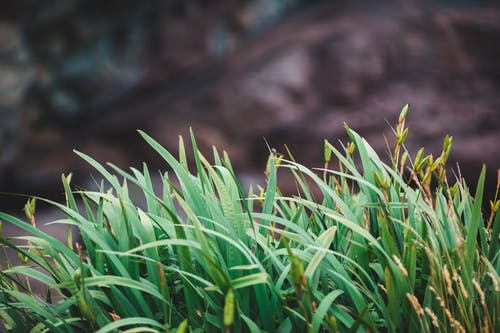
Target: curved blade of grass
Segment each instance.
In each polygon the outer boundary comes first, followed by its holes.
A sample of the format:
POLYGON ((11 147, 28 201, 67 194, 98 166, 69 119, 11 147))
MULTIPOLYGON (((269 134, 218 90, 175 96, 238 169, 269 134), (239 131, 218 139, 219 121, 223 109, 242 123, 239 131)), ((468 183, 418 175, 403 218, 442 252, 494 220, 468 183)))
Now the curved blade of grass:
POLYGON ((99 163, 95 160, 89 156, 83 153, 76 150, 73 150, 75 154, 76 154, 83 159, 101 174, 113 187, 117 192, 121 191, 121 187, 119 183, 117 178, 109 172, 99 163))
POLYGON ((475 254, 477 243, 477 237, 481 225, 484 224, 482 215, 481 211, 483 199, 484 186, 486 170, 486 167, 483 165, 477 185, 473 209, 471 218, 470 223, 467 229, 466 250, 467 252, 466 257, 472 258, 475 254))
POLYGON ((243 320, 247 326, 250 332, 251 333, 260 333, 262 332, 259 328, 257 324, 248 317, 244 315, 240 315, 243 320))
POLYGON ((29 278, 37 280, 41 282, 47 286, 51 286, 55 284, 55 280, 53 278, 46 274, 40 271, 27 266, 15 266, 3 271, 2 273, 5 274, 21 274, 29 277, 29 278))
POLYGON ((125 326, 136 325, 148 325, 143 328, 149 330, 151 326, 154 328, 158 328, 157 332, 163 332, 165 329, 164 325, 161 324, 154 320, 147 318, 137 317, 128 318, 120 319, 116 321, 110 323, 96 331, 95 333, 99 333, 116 332, 120 328, 125 326))
MULTIPOLYGON (((146 280, 142 279, 138 281, 128 278, 118 276, 110 275, 100 275, 102 276, 89 277, 85 278, 85 286, 90 287, 94 286, 105 287, 113 285, 114 286, 120 286, 144 292, 162 301, 166 301, 165 300, 162 295, 156 286, 157 286, 146 280)), ((64 283, 53 286, 56 287, 70 287, 64 283)))
POLYGON ((311 322, 312 324, 312 328, 311 332, 318 332, 322 321, 323 322, 324 318, 331 306, 335 299, 340 296, 344 292, 341 290, 333 290, 323 298, 312 318, 311 322))
MULTIPOLYGON (((231 280, 230 282, 232 289, 236 290, 239 289, 260 284, 268 284, 269 275, 266 273, 256 273, 252 274, 231 280)), ((204 289, 207 291, 213 291, 220 290, 217 285, 213 285, 204 289)))
MULTIPOLYGON (((277 175, 275 163, 275 159, 274 155, 270 155, 269 160, 269 170, 268 168, 269 176, 268 183, 266 188, 264 201, 262 213, 265 214, 272 214, 275 199, 277 183, 277 175)), ((260 222, 260 226, 269 226, 269 221, 264 218, 260 222)), ((264 236, 264 230, 261 230, 261 232, 264 236)))
MULTIPOLYGON (((312 259, 309 263, 304 273, 308 280, 308 281, 312 281, 313 275, 318 268, 322 260, 326 254, 324 251, 318 250, 315 254, 312 259)), ((334 225, 326 230, 318 237, 319 247, 321 248, 328 249, 330 246, 335 236, 337 229, 334 225)), ((314 289, 315 287, 314 285, 310 286, 314 289)))

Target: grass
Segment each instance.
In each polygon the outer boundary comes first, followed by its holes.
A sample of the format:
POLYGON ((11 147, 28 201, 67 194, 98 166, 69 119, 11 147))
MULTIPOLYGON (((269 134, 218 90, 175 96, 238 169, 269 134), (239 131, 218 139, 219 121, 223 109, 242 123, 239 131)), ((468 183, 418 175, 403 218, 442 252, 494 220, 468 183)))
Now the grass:
POLYGON ((25 208, 29 223, 0 212, 0 219, 24 229, 23 247, 4 237, 0 238, 2 248, 10 247, 18 253, 21 264, 7 263, 0 276, 0 317, 6 329, 13 332, 394 332, 494 332, 500 327, 499 246, 500 221, 498 188, 489 213, 482 213, 485 168, 481 173, 473 196, 462 178, 449 186, 445 165, 451 149, 452 138, 445 137, 442 155, 435 159, 421 151, 412 159, 403 145, 408 132, 405 126, 406 106, 394 131, 397 141, 390 150, 391 161, 386 165, 362 137, 346 126, 351 143, 338 149, 325 140, 325 169, 312 170, 296 162, 291 154, 286 158, 272 151, 266 165, 266 187, 245 191, 239 183, 226 153, 221 154, 214 148, 211 163, 199 152, 193 134, 190 138, 194 153, 193 172, 189 167, 182 137, 179 144, 179 158, 175 157, 145 133, 139 132, 145 141, 163 157, 170 171, 162 176, 163 191, 155 192, 147 166, 126 172, 110 164, 107 169, 87 155, 76 153, 100 172, 104 180, 98 191, 73 191, 70 186, 71 176, 62 176, 66 197, 66 205, 45 200, 64 213, 65 218, 52 223, 77 227, 81 241, 59 241, 36 227, 34 200, 25 208), (292 196, 283 195, 278 186, 278 176, 286 172, 294 174, 298 192, 292 196), (147 202, 142 209, 129 194, 129 183, 138 186, 147 202), (46 287, 43 295, 35 294, 30 285, 34 279, 46 287))

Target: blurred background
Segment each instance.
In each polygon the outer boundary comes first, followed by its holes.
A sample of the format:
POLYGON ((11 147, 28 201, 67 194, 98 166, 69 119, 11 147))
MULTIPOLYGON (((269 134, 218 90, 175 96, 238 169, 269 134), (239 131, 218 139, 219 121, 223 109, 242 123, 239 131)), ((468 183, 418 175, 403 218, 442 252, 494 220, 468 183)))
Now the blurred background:
MULTIPOLYGON (((155 1, 113 0, 19 0, 0 3, 0 192, 27 193, 61 199, 60 173, 74 172, 74 184, 89 186, 89 167, 71 151, 75 147, 102 162, 112 162, 122 167, 139 166, 147 160, 152 170, 165 167, 156 154, 140 138, 135 129, 143 129, 173 152, 177 150, 178 135, 193 127, 203 151, 214 145, 229 152, 234 166, 244 182, 261 181, 268 150, 263 138, 279 151, 284 152, 283 143, 288 144, 298 160, 310 167, 322 167, 323 139, 347 141, 343 128, 343 121, 359 132, 384 156, 386 147, 383 135, 392 140, 389 124, 394 124, 403 105, 410 102, 408 147, 413 153, 421 146, 439 155, 444 134, 454 135, 454 148, 449 166, 459 160, 463 175, 473 184, 484 162, 488 167, 488 188, 492 193, 496 185, 496 170, 500 165, 500 8, 498 1, 462 0, 435 1, 417 0, 348 1, 276 0, 159 0, 155 1)), ((26 199, 0 195, 0 209, 19 212, 26 199)))

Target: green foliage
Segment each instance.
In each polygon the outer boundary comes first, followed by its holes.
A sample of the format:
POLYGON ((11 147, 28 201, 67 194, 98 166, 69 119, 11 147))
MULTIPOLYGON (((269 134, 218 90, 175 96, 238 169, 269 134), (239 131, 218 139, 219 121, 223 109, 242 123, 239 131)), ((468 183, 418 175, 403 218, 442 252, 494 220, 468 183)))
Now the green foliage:
MULTIPOLYGON (((113 174, 87 155, 76 153, 100 172, 109 188, 102 183, 99 191, 71 191, 70 177, 62 177, 67 205, 51 202, 66 218, 53 222, 78 227, 82 244, 58 241, 34 225, 0 212, 0 219, 23 229, 25 245, 17 246, 2 236, 1 244, 14 250, 25 260, 17 266, 8 261, 0 276, 0 317, 5 327, 14 332, 209 332, 452 332, 495 331, 500 325, 499 248, 500 215, 496 196, 491 203, 491 214, 486 218, 482 213, 485 169, 481 173, 475 195, 471 195, 463 179, 449 187, 444 164, 450 152, 452 138, 446 137, 441 156, 436 159, 420 150, 413 164, 403 145, 409 131, 403 126, 408 107, 404 108, 395 131, 397 141, 391 151, 391 166, 384 164, 365 140, 346 126, 351 142, 341 151, 325 141, 325 170, 313 170, 273 152, 266 167, 267 187, 258 195, 244 192, 236 177, 226 154, 220 155, 214 147, 213 164, 198 152, 195 139, 191 136, 196 172, 190 172, 182 139, 178 160, 144 132, 140 132, 146 142, 164 158, 173 176, 163 175, 163 192, 155 192, 147 166, 127 172, 110 164, 113 174), (293 173, 299 191, 293 196, 283 196, 278 186, 278 171, 293 173), (142 190, 147 208, 140 208, 127 189, 133 183, 142 190), (30 288, 35 279, 46 288, 46 293, 37 296, 30 288), (338 171, 327 167, 333 160, 339 163, 338 171), (83 204, 77 205, 77 195, 83 204)), ((34 200, 26 208, 29 220, 34 220, 34 200)))

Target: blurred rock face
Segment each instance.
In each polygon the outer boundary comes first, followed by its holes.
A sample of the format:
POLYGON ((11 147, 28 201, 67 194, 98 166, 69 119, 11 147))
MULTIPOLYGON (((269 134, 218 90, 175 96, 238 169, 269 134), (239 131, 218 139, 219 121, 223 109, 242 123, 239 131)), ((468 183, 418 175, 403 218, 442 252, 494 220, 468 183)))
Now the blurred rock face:
POLYGON ((423 145, 430 151, 438 152, 445 133, 455 136, 454 159, 462 161, 462 173, 476 177, 481 163, 487 163, 493 180, 500 163, 500 35, 500 8, 487 2, 466 1, 438 7, 429 1, 383 2, 367 7, 366 3, 305 1, 159 1, 155 2, 113 1, 105 4, 95 1, 61 1, 49 8, 26 1, 33 11, 23 14, 23 3, 9 12, 10 17, 1 19, 0 30, 0 177, 0 189, 34 191, 51 180, 57 182, 59 173, 73 171, 84 175, 88 170, 71 152, 75 147, 103 161, 111 161, 124 167, 142 160, 160 163, 134 133, 138 127, 146 130, 170 149, 176 150, 178 134, 193 126, 201 146, 208 149, 212 144, 228 150, 236 167, 246 173, 262 170, 266 152, 263 136, 279 150, 286 142, 301 161, 312 166, 320 164, 323 138, 344 140, 343 121, 362 133, 382 155, 385 150, 384 134, 391 139, 390 129, 385 120, 393 124, 404 104, 412 104, 407 123, 411 131, 407 145, 412 151, 423 145))
MULTIPOLYGON (((55 0, 48 4, 25 0, 14 6, 6 4, 0 6, 3 11, 0 15, 0 32, 5 39, 4 43, 19 44, 18 39, 23 39, 25 53, 30 55, 29 63, 36 69, 36 75, 32 76, 27 85, 30 89, 28 104, 44 116, 50 115, 59 118, 73 119, 105 106, 144 84, 168 80, 178 75, 201 70, 217 58, 226 56, 241 33, 250 33, 261 28, 273 20, 277 20, 298 0, 285 1, 237 1, 221 0, 212 2, 202 1, 154 1, 112 0, 104 2, 96 0, 55 0)), ((17 46, 0 45, 9 48, 17 46)))
POLYGON ((204 1, 154 1, 112 0, 104 2, 96 0, 57 0, 46 3, 28 0, 21 0, 16 2, 0 4, 0 120, 0 186, 11 180, 10 175, 19 173, 19 155, 28 153, 37 159, 41 153, 50 155, 61 140, 65 141, 65 134, 46 127, 75 126, 83 122, 91 126, 92 118, 100 118, 113 109, 113 104, 130 94, 155 85, 176 81, 186 75, 202 71, 215 61, 227 56, 243 36, 257 31, 277 20, 299 1, 292 0, 286 1, 240 1, 222 0, 210 2, 204 1))
POLYGON ((0 22, 0 145, 1 149, 0 154, 0 173, 11 161, 17 148, 18 141, 19 125, 18 121, 25 95, 32 81, 33 73, 29 58, 27 49, 18 26, 4 22, 0 22))

